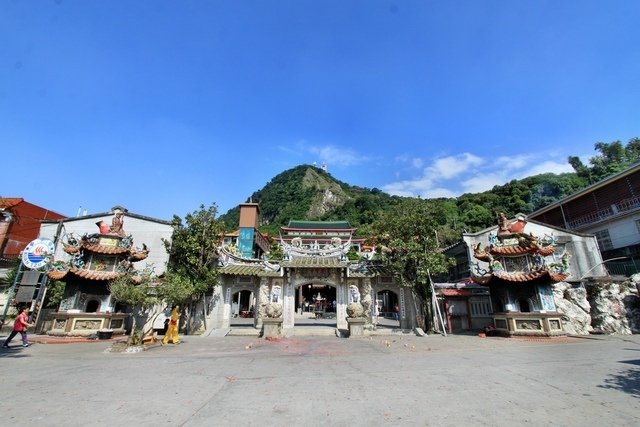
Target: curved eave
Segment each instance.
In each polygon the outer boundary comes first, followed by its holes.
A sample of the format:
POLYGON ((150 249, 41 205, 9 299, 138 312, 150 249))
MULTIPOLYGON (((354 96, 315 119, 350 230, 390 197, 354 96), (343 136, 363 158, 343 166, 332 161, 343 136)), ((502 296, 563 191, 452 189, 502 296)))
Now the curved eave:
POLYGON ((503 282, 516 283, 525 283, 537 281, 546 277, 552 282, 555 283, 566 280, 571 274, 567 272, 552 272, 544 270, 533 272, 519 273, 495 272, 485 276, 472 276, 473 281, 482 285, 491 285, 496 283, 494 279, 498 279, 503 282))
POLYGON ((88 280, 106 281, 115 279, 124 275, 124 273, 118 272, 110 272, 93 270, 81 269, 71 269, 68 274, 72 274, 75 276, 88 280))
POLYGON ((136 262, 141 261, 147 258, 149 253, 149 251, 140 251, 136 252, 131 252, 130 256, 129 257, 132 262, 136 262))
POLYGON ((494 246, 489 247, 489 254, 496 256, 519 256, 529 254, 538 254, 544 256, 548 256, 554 253, 555 247, 551 246, 541 247, 530 247, 510 246, 500 247, 494 246))
POLYGON ((52 280, 63 280, 67 274, 69 270, 61 270, 63 271, 57 270, 52 270, 47 272, 47 276, 52 280))
POLYGON ((129 253, 130 250, 126 248, 115 246, 108 246, 97 244, 90 244, 82 243, 82 248, 90 252, 101 254, 114 255, 118 255, 125 254, 129 253))

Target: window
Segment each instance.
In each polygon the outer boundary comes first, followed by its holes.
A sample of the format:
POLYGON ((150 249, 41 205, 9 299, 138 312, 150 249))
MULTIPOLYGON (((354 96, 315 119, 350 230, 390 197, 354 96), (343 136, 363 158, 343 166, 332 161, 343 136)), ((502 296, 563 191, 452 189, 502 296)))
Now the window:
POLYGON ((612 243, 608 229, 603 229, 605 230, 601 230, 594 233, 597 240, 598 245, 601 251, 604 251, 613 249, 613 247, 612 243))
POLYGON ((469 298, 469 302, 471 310, 472 317, 484 317, 488 316, 491 312, 491 305, 489 297, 482 296, 482 297, 477 296, 469 298))

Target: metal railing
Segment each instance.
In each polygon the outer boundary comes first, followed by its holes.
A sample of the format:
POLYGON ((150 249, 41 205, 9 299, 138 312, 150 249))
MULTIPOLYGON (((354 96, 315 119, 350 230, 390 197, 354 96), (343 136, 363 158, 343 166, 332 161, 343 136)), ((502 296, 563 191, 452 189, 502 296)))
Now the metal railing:
POLYGON ((604 264, 609 275, 616 275, 628 277, 639 272, 640 272, 640 258, 636 257, 630 257, 622 261, 615 261, 605 262, 604 264))
POLYGON ((570 230, 578 227, 603 220, 622 212, 626 212, 635 209, 640 208, 640 198, 636 197, 624 199, 608 207, 579 217, 568 222, 570 230))

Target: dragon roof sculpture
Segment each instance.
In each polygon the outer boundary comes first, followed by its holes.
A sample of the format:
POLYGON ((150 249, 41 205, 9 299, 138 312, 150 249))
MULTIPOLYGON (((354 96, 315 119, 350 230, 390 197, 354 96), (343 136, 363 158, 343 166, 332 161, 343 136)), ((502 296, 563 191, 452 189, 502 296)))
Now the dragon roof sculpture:
POLYGON ((490 233, 489 238, 489 245, 482 248, 482 243, 478 243, 473 249, 474 258, 488 264, 488 268, 483 269, 476 265, 476 272, 471 275, 476 283, 488 285, 496 279, 508 282, 520 283, 543 279, 553 282, 565 281, 570 275, 569 268, 570 254, 565 250, 559 258, 559 262, 552 258, 556 250, 556 238, 546 235, 541 238, 524 231, 527 222, 523 215, 519 215, 515 221, 509 222, 502 212, 498 216, 498 229, 496 234, 490 233))

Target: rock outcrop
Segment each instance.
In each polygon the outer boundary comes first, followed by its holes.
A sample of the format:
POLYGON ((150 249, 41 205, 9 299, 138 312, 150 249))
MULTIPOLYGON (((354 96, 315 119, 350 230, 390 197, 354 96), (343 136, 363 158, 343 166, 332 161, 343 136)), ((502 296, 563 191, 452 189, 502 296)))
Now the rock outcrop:
POLYGON ((592 331, 590 311, 591 307, 587 297, 586 289, 582 287, 574 287, 570 284, 566 282, 559 282, 553 286, 554 299, 558 312, 563 314, 562 320, 564 329, 568 334, 581 335, 587 335, 592 331))
POLYGON ((640 282, 640 274, 636 274, 624 282, 619 283, 604 279, 591 280, 587 284, 588 297, 591 305, 591 312, 593 332, 598 333, 629 334, 640 332, 640 301, 636 284, 640 282))

